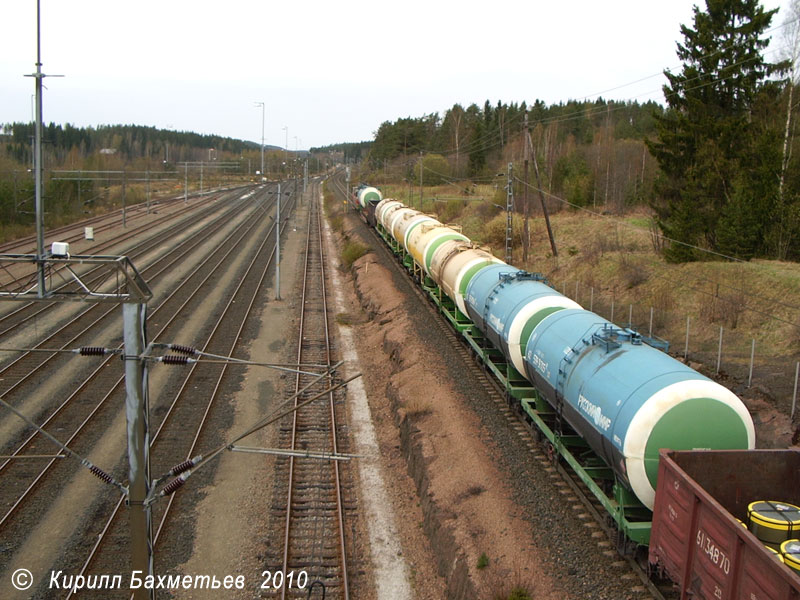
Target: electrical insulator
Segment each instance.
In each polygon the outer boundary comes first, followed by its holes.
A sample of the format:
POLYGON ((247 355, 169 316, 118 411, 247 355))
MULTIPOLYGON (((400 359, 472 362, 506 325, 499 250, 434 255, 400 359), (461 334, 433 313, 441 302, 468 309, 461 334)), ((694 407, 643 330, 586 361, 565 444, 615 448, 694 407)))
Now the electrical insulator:
POLYGON ((170 344, 169 347, 172 350, 180 354, 193 355, 198 354, 197 350, 193 347, 175 344, 170 344))
POLYGON ((81 347, 79 350, 79 354, 83 356, 102 356, 106 354, 107 350, 102 347, 81 347))
POLYGON ((113 484, 113 479, 111 476, 95 465, 91 465, 89 468, 90 472, 100 479, 109 484, 113 484))
POLYGON ((187 460, 173 467, 169 472, 169 476, 176 476, 194 467, 202 458, 202 456, 199 456, 192 459, 187 460))
POLYGON ((186 365, 189 361, 188 357, 180 356, 166 355, 161 358, 161 360, 164 364, 175 365, 186 365))
POLYGON ((176 491, 186 483, 184 475, 173 480, 165 486, 161 492, 160 496, 166 496, 170 495, 176 491))

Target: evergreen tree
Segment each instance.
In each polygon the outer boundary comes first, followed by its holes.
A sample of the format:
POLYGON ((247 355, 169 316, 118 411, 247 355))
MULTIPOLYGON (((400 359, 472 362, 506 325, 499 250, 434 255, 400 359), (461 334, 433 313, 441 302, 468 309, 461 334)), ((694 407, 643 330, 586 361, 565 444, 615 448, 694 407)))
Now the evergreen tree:
POLYGON ((674 261, 696 260, 700 256, 690 245, 710 248, 750 257, 758 251, 759 236, 737 236, 742 225, 741 215, 748 214, 747 223, 761 223, 768 219, 769 207, 763 196, 770 197, 776 184, 761 176, 772 169, 756 152, 765 133, 753 119, 753 107, 767 85, 767 77, 785 68, 785 64, 767 63, 761 53, 770 41, 762 38, 777 10, 765 11, 758 0, 707 0, 705 12, 694 6, 694 28, 681 26, 684 42, 678 45, 677 53, 683 64, 680 74, 665 73, 669 83, 663 87, 669 111, 655 116, 658 139, 647 144, 659 163, 662 172, 656 186, 657 199, 654 203, 660 226, 666 236, 689 245, 672 243, 666 251, 667 258, 674 261))

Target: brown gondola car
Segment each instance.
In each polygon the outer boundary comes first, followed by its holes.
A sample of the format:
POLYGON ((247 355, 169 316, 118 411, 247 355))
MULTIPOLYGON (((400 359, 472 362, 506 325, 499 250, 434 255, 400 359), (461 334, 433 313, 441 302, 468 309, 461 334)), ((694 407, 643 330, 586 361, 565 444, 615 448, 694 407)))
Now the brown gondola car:
POLYGON ((683 599, 734 600, 800 600, 800 575, 781 562, 777 554, 769 549, 742 524, 747 524, 749 503, 762 500, 777 501, 800 506, 800 450, 747 450, 713 451, 699 450, 675 452, 663 449, 661 453, 649 551, 650 564, 677 584, 683 599))

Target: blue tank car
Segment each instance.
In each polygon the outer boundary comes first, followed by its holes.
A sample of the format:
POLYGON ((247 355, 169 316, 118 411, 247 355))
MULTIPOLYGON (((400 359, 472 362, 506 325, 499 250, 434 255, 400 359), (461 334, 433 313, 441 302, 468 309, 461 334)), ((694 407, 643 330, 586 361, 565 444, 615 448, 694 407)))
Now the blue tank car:
POLYGON ((536 325, 548 315, 566 308, 581 308, 578 304, 546 285, 540 276, 521 271, 504 263, 486 266, 471 278, 466 290, 465 301, 469 317, 496 347, 501 350, 520 374, 524 375, 523 356, 528 338, 536 325))
POLYGON ((633 331, 619 328, 595 314, 581 309, 565 309, 548 316, 535 327, 528 339, 524 360, 527 379, 534 383, 561 415, 612 468, 648 508, 653 509, 660 448, 685 450, 702 449, 749 449, 754 447, 755 437, 752 419, 743 404, 733 393, 666 354, 643 343, 641 337, 633 331))

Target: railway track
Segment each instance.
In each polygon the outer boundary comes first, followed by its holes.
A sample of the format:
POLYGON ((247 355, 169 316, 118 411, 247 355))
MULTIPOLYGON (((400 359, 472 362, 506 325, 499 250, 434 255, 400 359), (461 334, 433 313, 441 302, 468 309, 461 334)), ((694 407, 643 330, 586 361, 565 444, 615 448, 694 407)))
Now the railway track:
MULTIPOLYGON (((90 254, 95 255, 106 253, 123 253, 133 260, 138 259, 177 235, 182 231, 193 226, 208 215, 205 210, 209 205, 219 201, 236 200, 236 192, 227 192, 208 196, 179 211, 163 215, 144 224, 130 228, 103 241, 92 245, 87 249, 90 254), (168 224, 173 223, 155 236, 148 234, 163 224, 168 224), (123 252, 118 249, 126 241, 132 241, 133 245, 125 248, 123 252), (188 214, 188 218, 180 219, 183 214, 188 214), (146 237, 142 243, 138 241, 142 236, 146 237)), ((27 321, 47 310, 41 303, 27 302, 18 307, 0 314, 0 338, 12 333, 27 321)), ((18 263, 4 271, 0 283, 4 291, 21 290, 30 286, 35 277, 35 271, 32 265, 25 263, 18 263)), ((87 283, 92 284, 100 277, 100 268, 88 269, 75 266, 76 270, 87 283)), ((63 238, 51 231, 47 238, 63 241, 75 241, 74 235, 63 238)), ((54 282, 66 271, 64 267, 53 270, 50 276, 54 282)), ((70 285, 66 283, 58 287, 59 291, 75 291, 75 282, 70 285)), ((224 212, 224 204, 220 204, 216 211, 224 212)), ((25 248, 26 251, 36 253, 35 249, 25 248)), ((66 233, 71 229, 62 228, 66 233)))
MULTIPOLYGON (((35 393, 46 373, 59 369, 66 369, 71 354, 39 352, 24 352, 0 371, 0 378, 9 383, 2 387, 2 396, 8 401, 16 402, 35 393)), ((47 348, 69 348, 84 345, 96 345, 98 332, 116 322, 118 310, 116 306, 91 304, 35 346, 38 351, 47 348)), ((204 242, 204 236, 193 236, 178 244, 143 269, 142 273, 153 282, 169 275, 173 267, 204 242)), ((71 403, 75 403, 75 396, 92 383, 94 392, 99 386, 95 379, 101 375, 114 357, 108 356, 81 382, 74 386, 75 392, 71 394, 49 414, 41 414, 45 425, 64 431, 64 422, 53 422, 71 403)), ((33 433, 16 447, 10 446, 11 439, 1 446, 5 455, 18 456, 27 452, 41 437, 33 433)), ((190 278, 197 275, 199 269, 195 269, 151 311, 151 318, 161 310, 170 308, 167 304, 189 285, 190 278)), ((222 215, 204 231, 210 235, 227 225, 236 214, 239 207, 234 206, 222 215)), ((247 230, 244 223, 216 248, 216 252, 224 252, 226 245, 241 242, 247 230)), ((169 229, 165 234, 155 236, 156 241, 161 243, 176 233, 169 229)), ((0 476, 11 467, 11 460, 0 461, 0 476)), ((212 254, 201 263, 208 269, 213 267, 212 254)), ((8 513, 0 519, 0 529, 9 517, 8 513)), ((153 249, 153 243, 143 242, 140 246, 153 249)), ((39 313, 35 312, 28 319, 36 318, 39 313)), ((4 504, 0 493, 0 507, 4 504)), ((12 463, 18 467, 24 463, 12 463)))
MULTIPOLYGON (((542 437, 520 408, 483 364, 480 358, 463 338, 450 327, 431 298, 418 286, 413 284, 405 267, 391 251, 373 228, 367 227, 379 250, 401 274, 409 289, 427 309, 436 328, 444 339, 451 340, 449 346, 453 349, 478 383, 484 393, 525 446, 529 454, 528 460, 536 461, 549 475, 554 485, 566 502, 572 503, 576 510, 585 512, 604 534, 604 539, 598 545, 602 555, 622 570, 626 570, 628 574, 623 578, 640 583, 631 586, 636 598, 652 598, 656 600, 665 600, 672 597, 668 586, 661 589, 653 583, 638 560, 624 552, 624 540, 619 540, 619 532, 609 524, 602 507, 581 481, 562 466, 558 460, 542 442, 542 437)), ((339 180, 331 179, 338 194, 344 199, 346 192, 339 180)))
MULTIPOLYGON (((203 449, 216 432, 207 432, 207 425, 214 412, 225 409, 219 407, 220 400, 228 390, 226 386, 230 371, 228 365, 194 363, 168 400, 162 416, 153 423, 151 443, 151 459, 153 474, 161 474, 180 461, 190 459, 203 449), (198 389, 207 390, 209 394, 196 397, 198 389)), ((273 223, 250 260, 235 290, 229 295, 200 351, 227 356, 235 356, 245 327, 266 291, 265 281, 269 270, 274 264, 275 224, 273 223)), ((98 524, 99 532, 80 569, 80 574, 99 574, 120 568, 118 552, 122 552, 123 561, 127 559, 127 525, 125 521, 124 498, 120 497, 112 508, 108 517, 98 524)), ((153 543, 156 550, 173 545, 168 538, 175 533, 170 526, 176 514, 186 513, 188 501, 179 493, 168 496, 165 502, 154 504, 153 515, 154 532, 153 543)), ((156 554, 156 570, 163 573, 163 560, 156 554)), ((286 208, 288 214, 294 207, 294 198, 286 208)), ((287 221, 282 220, 282 228, 287 227, 287 221)))
MULTIPOLYGON (((351 595, 350 559, 353 540, 347 525, 354 510, 351 490, 343 472, 346 468, 337 461, 292 457, 277 458, 272 508, 272 521, 283 525, 273 528, 282 532, 282 539, 276 541, 281 554, 273 556, 268 564, 288 582, 291 576, 297 583, 301 577, 305 586, 286 584, 267 597, 292 598, 306 598, 312 592, 317 597, 349 599, 351 595)), ((298 364, 332 365, 332 340, 329 327, 324 253, 319 204, 314 200, 309 210, 308 230, 300 304, 300 321, 296 354, 298 364)), ((280 447, 292 450, 306 450, 325 453, 348 452, 349 440, 341 434, 346 430, 344 396, 341 392, 334 392, 297 410, 281 424, 280 447)), ((312 376, 297 374, 291 393, 303 392, 294 400, 295 405, 329 388, 334 382, 332 378, 324 378, 309 387, 313 380, 312 376)))
MULTIPOLYGON (((123 216, 122 208, 112 212, 87 218, 76 223, 46 230, 47 238, 67 242, 76 242, 84 239, 84 228, 88 226, 93 227, 95 234, 114 229, 122 224, 123 216)), ((127 207, 125 213, 125 223, 134 222, 149 214, 184 202, 182 195, 170 198, 163 198, 151 201, 149 210, 146 203, 135 204, 127 207)), ((31 235, 19 239, 0 244, 0 253, 36 253, 36 235, 31 235)), ((224 194, 238 189, 230 188, 227 190, 203 195, 199 202, 203 203, 212 202, 224 194)), ((92 248, 93 253, 97 254, 105 245, 96 243, 92 248)), ((192 203, 195 208, 198 204, 198 200, 193 193, 192 203)), ((134 230, 141 227, 134 226, 134 230)))
MULTIPOLYGON (((154 338, 170 336, 179 340, 190 316, 210 295, 209 290, 218 285, 218 280, 226 276, 236 279, 236 272, 242 272, 236 296, 222 312, 231 315, 241 308, 250 307, 263 285, 264 275, 270 263, 274 238, 266 230, 260 231, 257 225, 268 221, 264 216, 269 209, 269 204, 256 202, 249 218, 242 218, 241 208, 232 207, 227 217, 219 217, 218 221, 230 222, 238 212, 241 223, 228 235, 225 243, 217 244, 209 257, 175 283, 172 290, 150 313, 148 322, 154 338), (232 265, 250 253, 243 244, 252 239, 260 240, 260 249, 253 254, 249 268, 232 270, 232 265)), ((65 483, 73 479, 76 472, 75 464, 53 459, 43 470, 40 461, 7 461, 2 467, 4 507, 10 507, 0 522, 3 538, 17 541, 3 548, 5 553, 12 551, 25 537, 23 531, 37 520, 37 515, 54 503, 65 483), (15 500, 11 495, 15 489, 19 496, 15 500), (26 491, 19 494, 21 487, 27 487, 26 491)), ((101 386, 91 378, 79 385, 75 395, 57 407, 48 420, 48 429, 57 433, 61 439, 68 439, 82 452, 89 452, 104 431, 104 425, 112 421, 124 396, 124 388, 118 370, 106 368, 112 364, 107 361, 92 371, 97 376, 103 375, 107 382, 101 386), (99 426, 86 427, 95 421, 99 426)), ((168 279, 177 264, 187 259, 188 245, 176 245, 171 257, 153 263, 152 277, 162 273, 168 279)), ((241 326, 245 319, 239 310, 238 324, 222 318, 211 328, 229 339, 241 326)), ((14 452, 20 455, 37 454, 47 444, 35 436, 29 436, 14 452)), ((104 539, 114 529, 97 520, 87 527, 85 539, 95 539, 98 534, 104 539)), ((157 405, 153 425, 161 427, 170 421, 178 421, 177 428, 183 428, 183 418, 169 419, 170 412, 157 405)), ((126 564, 128 552, 117 539, 109 551, 116 561, 126 564)), ((177 446, 159 442, 158 450, 164 453, 163 462, 175 462, 177 446)), ((124 480, 124 459, 111 471, 124 480)), ((191 244, 208 244, 209 237, 197 234, 191 244)), ((92 500, 99 511, 109 501, 92 500)), ((232 346, 221 349, 215 345, 214 351, 227 355, 232 346)), ((218 383, 212 396, 217 397, 223 386, 218 383)), ((10 554, 1 553, 0 558, 5 565, 10 554)), ((201 370, 204 377, 214 370, 206 367, 201 370)), ((200 385, 195 378, 185 388, 200 385)), ((182 406, 189 402, 184 399, 172 404, 182 406)), ((180 385, 173 382, 165 385, 170 389, 180 385)), ((269 229, 274 230, 274 222, 269 229)))

